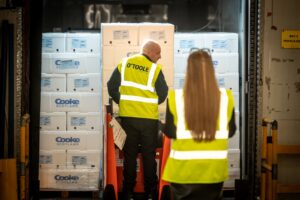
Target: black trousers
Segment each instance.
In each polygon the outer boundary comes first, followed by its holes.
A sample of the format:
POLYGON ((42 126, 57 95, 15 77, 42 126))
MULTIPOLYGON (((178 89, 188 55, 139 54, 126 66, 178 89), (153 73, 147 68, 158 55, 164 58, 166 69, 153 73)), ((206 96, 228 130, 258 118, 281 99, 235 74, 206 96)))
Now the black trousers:
POLYGON ((171 183, 171 191, 173 198, 173 200, 220 200, 222 196, 222 190, 223 182, 219 183, 211 184, 183 184, 171 183))
POLYGON ((123 192, 133 192, 133 189, 136 183, 136 174, 137 164, 136 159, 140 149, 142 155, 142 159, 144 171, 144 189, 146 193, 150 193, 157 188, 157 179, 158 179, 156 174, 157 164, 155 159, 158 136, 158 120, 147 119, 133 118, 127 118, 122 117, 121 120, 121 124, 127 135, 127 136, 123 150, 124 154, 123 171, 123 192))

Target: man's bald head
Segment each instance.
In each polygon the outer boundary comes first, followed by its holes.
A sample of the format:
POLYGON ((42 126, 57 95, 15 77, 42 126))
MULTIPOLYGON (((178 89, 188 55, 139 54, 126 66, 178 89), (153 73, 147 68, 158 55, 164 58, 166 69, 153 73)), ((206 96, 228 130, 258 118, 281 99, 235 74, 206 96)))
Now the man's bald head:
POLYGON ((156 63, 161 57, 161 49, 160 45, 156 42, 152 40, 148 40, 150 41, 145 42, 142 48, 142 53, 148 57, 152 62, 156 63))

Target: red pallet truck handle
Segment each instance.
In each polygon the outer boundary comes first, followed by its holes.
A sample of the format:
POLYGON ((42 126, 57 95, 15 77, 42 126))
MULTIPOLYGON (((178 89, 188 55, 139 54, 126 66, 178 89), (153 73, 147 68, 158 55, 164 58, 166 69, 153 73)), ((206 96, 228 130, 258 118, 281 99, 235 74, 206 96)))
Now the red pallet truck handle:
POLYGON ((109 124, 112 119, 112 118, 111 114, 107 113, 106 120, 107 124, 107 148, 106 150, 107 154, 106 167, 107 165, 106 172, 107 177, 106 182, 107 187, 109 185, 113 186, 113 187, 115 194, 115 199, 118 200, 118 189, 117 174, 117 170, 115 154, 115 149, 113 135, 113 130, 110 126, 109 124))
POLYGON ((163 142, 163 146, 162 161, 160 171, 160 173, 161 177, 160 175, 159 186, 159 200, 164 200, 160 198, 162 198, 162 194, 164 189, 165 188, 170 186, 169 182, 167 182, 163 180, 162 179, 162 175, 167 159, 169 155, 170 149, 170 139, 168 137, 164 136, 163 142))

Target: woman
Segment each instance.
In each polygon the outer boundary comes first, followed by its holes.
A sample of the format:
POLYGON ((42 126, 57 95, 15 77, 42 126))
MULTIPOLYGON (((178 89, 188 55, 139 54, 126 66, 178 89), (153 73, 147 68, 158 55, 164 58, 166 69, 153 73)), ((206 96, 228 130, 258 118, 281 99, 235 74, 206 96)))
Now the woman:
POLYGON ((231 90, 219 89, 215 76, 212 60, 208 51, 202 49, 193 52, 189 55, 188 59, 186 76, 183 90, 176 90, 169 91, 166 121, 165 134, 172 139, 170 153, 164 170, 162 179, 171 183, 171 190, 174 200, 179 200, 183 199, 192 200, 215 200, 220 199, 223 183, 228 177, 228 161, 227 157, 228 137, 232 137, 236 129, 234 115, 234 103, 231 90))

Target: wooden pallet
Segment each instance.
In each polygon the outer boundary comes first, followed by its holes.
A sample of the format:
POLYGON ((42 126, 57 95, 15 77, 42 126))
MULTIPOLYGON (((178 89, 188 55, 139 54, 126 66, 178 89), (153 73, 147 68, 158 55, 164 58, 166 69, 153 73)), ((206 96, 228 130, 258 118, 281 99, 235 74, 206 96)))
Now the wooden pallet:
POLYGON ((100 199, 99 196, 100 196, 99 191, 57 191, 44 190, 40 191, 40 199, 53 198, 63 199, 78 198, 98 199, 100 199))

